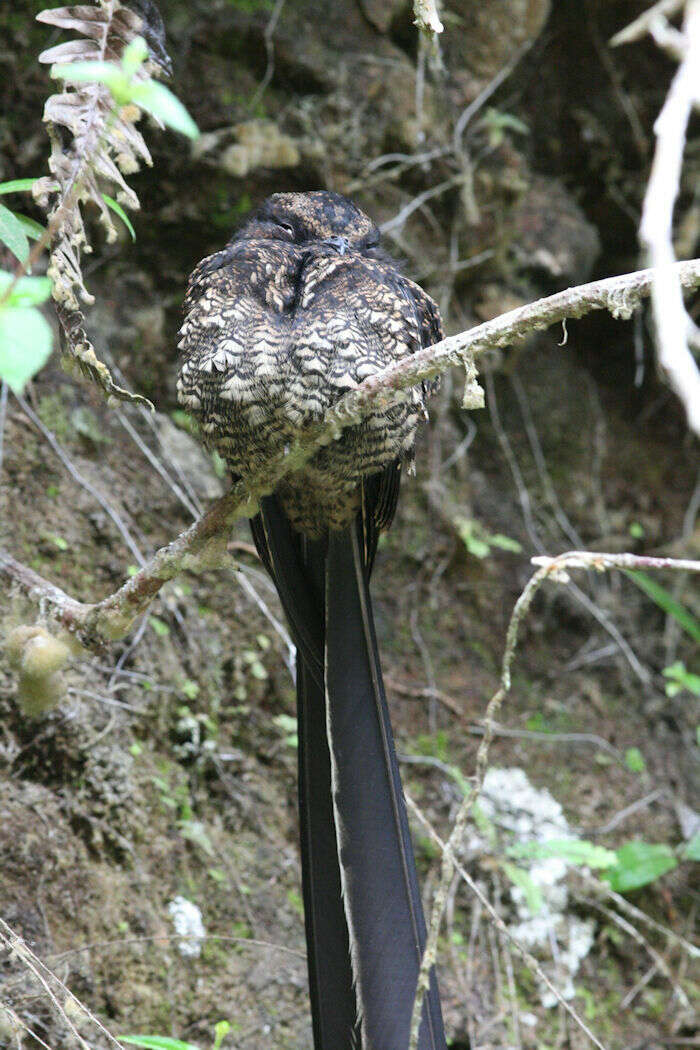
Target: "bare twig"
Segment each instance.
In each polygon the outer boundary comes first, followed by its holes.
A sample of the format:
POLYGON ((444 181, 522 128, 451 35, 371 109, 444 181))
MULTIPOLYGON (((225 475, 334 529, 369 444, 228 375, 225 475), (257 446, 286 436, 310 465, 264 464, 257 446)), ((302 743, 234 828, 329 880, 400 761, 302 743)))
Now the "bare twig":
POLYGON ((615 904, 618 909, 626 914, 631 918, 646 925, 686 952, 691 958, 700 959, 700 948, 662 924, 653 919, 647 914, 632 904, 624 897, 615 891, 605 882, 588 873, 583 869, 577 868, 572 874, 583 883, 598 896, 608 899, 615 904))
POLYGON ((690 1003, 685 992, 675 979, 666 961, 647 940, 634 925, 600 902, 587 897, 579 897, 582 902, 597 909, 647 951, 656 967, 671 985, 674 995, 684 1008, 690 1008, 690 1003))
POLYGON ((654 22, 661 17, 666 18, 672 17, 683 8, 685 0, 661 0, 644 12, 630 24, 613 36, 610 42, 613 47, 633 42, 645 36, 654 22))
POLYGON ((72 478, 96 500, 110 518, 120 534, 126 545, 140 566, 145 566, 145 559, 134 540, 121 516, 99 491, 78 471, 52 432, 46 426, 21 395, 16 395, 17 400, 25 414, 44 437, 72 478))
POLYGON ((64 983, 36 956, 22 939, 0 918, 0 943, 27 968, 42 986, 56 1010, 70 1030, 76 1043, 85 1050, 92 1049, 79 1032, 61 1003, 52 986, 55 983, 65 997, 65 1002, 76 1010, 91 1021, 117 1050, 123 1050, 122 1045, 87 1007, 77 999, 64 983))
MULTIPOLYGON (((484 736, 478 749, 472 791, 466 796, 461 804, 446 846, 443 851, 440 881, 434 897, 427 940, 419 975, 412 1018, 409 1050, 416 1050, 421 1018, 424 994, 428 987, 430 971, 436 960, 438 938, 443 917, 447 893, 455 868, 455 857, 462 843, 468 822, 481 790, 487 765, 490 746, 494 736, 494 724, 502 703, 510 689, 512 664, 517 648, 520 627, 539 589, 550 578, 559 582, 569 582, 567 569, 668 569, 686 570, 700 573, 700 561, 678 560, 621 554, 574 551, 554 557, 538 557, 531 560, 538 567, 516 602, 508 627, 502 665, 500 686, 487 705, 484 717, 484 736)), ((588 1033, 595 1044, 600 1045, 592 1034, 588 1033)))
MULTIPOLYGON (((123 637, 165 583, 186 570, 198 571, 219 567, 226 562, 226 539, 233 521, 255 515, 260 497, 274 490, 283 476, 300 468, 321 447, 338 438, 344 429, 358 423, 371 411, 382 409, 409 397, 411 388, 444 372, 453 365, 461 365, 467 373, 467 392, 474 392, 476 371, 474 361, 475 354, 506 345, 528 333, 560 322, 565 317, 580 317, 593 310, 606 309, 621 318, 627 318, 651 288, 654 272, 645 270, 572 288, 514 310, 474 328, 427 347, 370 377, 338 401, 319 422, 306 427, 294 443, 270 461, 253 486, 239 482, 209 509, 207 513, 173 541, 156 552, 143 568, 118 590, 98 603, 86 604, 71 597, 8 554, 0 551, 0 574, 45 600, 55 621, 79 636, 85 645, 95 647, 105 640, 123 637)), ((674 268, 683 287, 692 288, 700 286, 700 259, 677 264, 674 268)), ((644 559, 644 567, 678 566, 670 559, 644 559)), ((609 567, 602 559, 620 557, 598 554, 581 556, 598 559, 594 567, 609 567)))
MULTIPOLYGON (((454 854, 450 844, 452 837, 445 843, 417 805, 410 797, 406 796, 407 804, 426 828, 442 852, 443 858, 447 857, 450 863, 467 885, 488 914, 497 929, 523 960, 530 970, 534 972, 568 1014, 596 1047, 600 1050, 606 1049, 588 1027, 575 1010, 565 999, 536 960, 513 935, 491 903, 454 854)), ((408 1050, 414 1050, 410 1044, 408 1050)))
POLYGON ((658 788, 620 810, 611 819, 601 826, 587 829, 586 834, 588 836, 607 834, 623 823, 629 817, 652 804, 665 796, 666 792, 664 788, 658 788))
POLYGON ((275 62, 274 47, 274 34, 286 0, 277 0, 263 33, 267 63, 265 73, 262 79, 250 101, 249 106, 250 111, 254 112, 258 103, 267 89, 274 75, 275 62))
MULTIPOLYGON (((545 548, 534 519, 529 492, 507 434, 500 421, 492 373, 489 369, 486 373, 486 384, 488 392, 488 405, 495 431, 514 480, 528 534, 536 550, 542 553, 545 548)), ((575 584, 571 584, 570 593, 586 610, 593 618, 597 620, 612 637, 639 679, 646 684, 650 679, 650 675, 630 645, 603 609, 575 584)))

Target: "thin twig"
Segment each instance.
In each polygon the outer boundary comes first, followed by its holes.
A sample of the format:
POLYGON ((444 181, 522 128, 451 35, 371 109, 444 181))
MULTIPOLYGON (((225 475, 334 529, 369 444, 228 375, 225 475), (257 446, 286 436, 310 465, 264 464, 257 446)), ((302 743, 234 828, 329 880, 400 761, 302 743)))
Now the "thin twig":
POLYGON ((277 0, 263 33, 267 61, 265 73, 249 103, 249 110, 253 112, 273 78, 275 65, 274 44, 274 34, 286 0, 277 0))
POLYGON ((98 502, 113 522, 131 553, 142 568, 145 564, 146 560, 133 539, 126 525, 118 513, 105 498, 75 467, 70 459, 53 434, 46 426, 21 395, 15 395, 24 413, 41 433, 49 444, 71 476, 82 487, 98 502))
MULTIPOLYGON (((514 480, 527 531, 535 549, 542 553, 545 548, 533 516, 530 494, 508 436, 500 420, 492 372, 489 368, 484 376, 488 393, 488 407, 498 439, 514 480)), ((582 605, 591 616, 599 622, 615 641, 635 673, 644 684, 648 683, 651 677, 630 645, 606 613, 576 584, 571 584, 570 594, 582 605)))
POLYGON ((607 834, 623 823, 628 818, 666 795, 666 790, 663 788, 658 788, 639 799, 622 809, 603 825, 599 827, 587 829, 586 834, 588 836, 607 834))
POLYGON ((123 1050, 122 1045, 99 1020, 68 988, 31 950, 23 940, 0 917, 0 941, 15 957, 19 959, 41 984, 56 1010, 68 1027, 77 1043, 84 1050, 93 1050, 76 1028, 49 983, 54 980, 66 998, 65 1003, 69 1003, 93 1022, 96 1026, 118 1050, 123 1050))
MULTIPOLYGON (((537 961, 513 935, 488 899, 454 854, 450 845, 452 837, 445 843, 430 822, 411 798, 406 796, 407 804, 426 828, 442 852, 443 858, 448 857, 450 865, 457 871, 490 917, 497 929, 509 942, 528 967, 548 989, 567 1013, 596 1047, 600 1050, 606 1050, 576 1011, 564 998, 537 961)), ((409 1050, 413 1050, 415 1044, 409 1044, 409 1050)))
POLYGON ((170 476, 157 457, 143 440, 128 419, 124 411, 118 411, 117 416, 121 424, 153 468, 159 475, 195 520, 201 511, 195 506, 182 489, 170 476))
POLYGON ((639 931, 636 927, 621 916, 604 905, 599 901, 586 897, 580 897, 581 902, 598 910, 646 950, 657 968, 671 985, 674 995, 684 1008, 688 1008, 690 1003, 685 992, 676 981, 665 960, 639 931))
POLYGON ((584 870, 580 868, 571 873, 599 896, 605 897, 615 904, 618 909, 637 921, 646 925, 679 947, 691 957, 700 960, 700 948, 662 924, 653 919, 647 914, 633 905, 624 897, 615 891, 606 883, 589 874, 584 870))
POLYGON ((683 7, 685 0, 659 0, 627 26, 612 37, 610 41, 611 46, 618 46, 636 41, 646 35, 654 21, 660 17, 669 18, 679 12, 683 7))

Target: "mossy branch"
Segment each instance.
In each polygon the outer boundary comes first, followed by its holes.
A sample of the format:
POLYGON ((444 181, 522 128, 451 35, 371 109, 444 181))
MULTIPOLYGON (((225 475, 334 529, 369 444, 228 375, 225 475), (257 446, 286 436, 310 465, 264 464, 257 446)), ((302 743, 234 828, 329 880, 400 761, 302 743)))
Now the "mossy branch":
MULTIPOLYGON (((475 355, 508 344, 568 318, 578 318, 593 310, 607 309, 615 316, 627 319, 652 287, 653 271, 644 270, 571 288, 509 312, 465 332, 447 338, 396 363, 364 381, 360 386, 339 400, 320 422, 305 428, 285 453, 273 458, 252 487, 239 482, 202 517, 168 545, 158 550, 146 565, 115 592, 99 602, 85 603, 75 600, 6 553, 0 551, 0 574, 43 601, 47 618, 75 635, 90 649, 125 636, 136 618, 145 611, 162 586, 185 570, 198 571, 218 566, 224 561, 226 540, 234 521, 255 514, 260 498, 274 490, 283 476, 299 469, 322 447, 339 438, 345 428, 359 423, 365 416, 409 396, 411 388, 458 365, 464 368, 467 376, 465 406, 477 408, 483 396, 476 382, 475 355)), ((683 289, 700 287, 700 259, 678 264, 674 269, 683 289)))

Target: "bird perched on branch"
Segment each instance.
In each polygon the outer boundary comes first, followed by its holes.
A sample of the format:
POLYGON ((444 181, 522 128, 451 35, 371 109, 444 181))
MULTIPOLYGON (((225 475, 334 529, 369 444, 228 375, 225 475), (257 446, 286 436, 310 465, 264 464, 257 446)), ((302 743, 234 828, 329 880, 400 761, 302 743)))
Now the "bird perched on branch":
MULTIPOLYGON (((380 531, 389 527, 395 512, 402 466, 412 461, 417 426, 425 413, 423 388, 388 407, 377 409, 284 478, 251 522, 256 547, 276 586, 296 644, 299 739, 299 795, 303 892, 315 1050, 406 1050, 419 967, 425 940, 425 924, 374 630, 369 581, 380 531)), ((255 485, 256 475, 347 392, 390 364, 443 338, 438 306, 379 248, 379 230, 352 202, 334 192, 275 193, 220 251, 202 261, 190 277, 180 341, 179 401, 198 421, 205 441, 222 455, 234 476, 255 485)), ((435 974, 423 1006, 419 1050, 446 1050, 435 974)))

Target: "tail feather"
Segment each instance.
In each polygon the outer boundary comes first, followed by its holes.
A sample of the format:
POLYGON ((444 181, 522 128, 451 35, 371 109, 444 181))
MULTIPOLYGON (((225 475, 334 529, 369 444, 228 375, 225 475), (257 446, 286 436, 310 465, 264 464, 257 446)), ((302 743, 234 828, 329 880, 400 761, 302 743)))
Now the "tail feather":
MULTIPOLYGON (((364 1050, 405 1050, 408 1044, 412 1008, 426 932, 403 795, 380 668, 368 583, 376 540, 359 522, 320 541, 308 541, 293 532, 275 497, 264 500, 252 531, 262 558, 273 576, 298 649, 299 793, 303 889, 315 1050, 352 1050, 361 1044, 364 1050)), ((419 1036, 419 1050, 446 1050, 437 985, 432 973, 419 1036)))
MULTIPOLYGON (((340 871, 353 967, 357 983, 364 1046, 371 1050, 404 1050, 408 1044, 412 1009, 426 933, 402 789, 380 669, 365 563, 356 525, 329 535, 326 569, 326 677, 328 736, 330 745, 334 808, 340 859, 340 871)), ((424 1006, 418 1046, 422 1050, 445 1050, 445 1041, 435 974, 424 1006)))
MULTIPOLYGON (((357 1001, 351 965, 348 932, 343 902, 336 830, 331 792, 331 765, 326 728, 326 703, 325 690, 309 671, 306 659, 300 654, 297 665, 299 800, 302 876, 310 992, 315 1046, 320 1050, 346 1050, 359 1045, 357 1001)), ((302 562, 319 601, 325 585, 325 545, 301 539, 302 562)))

